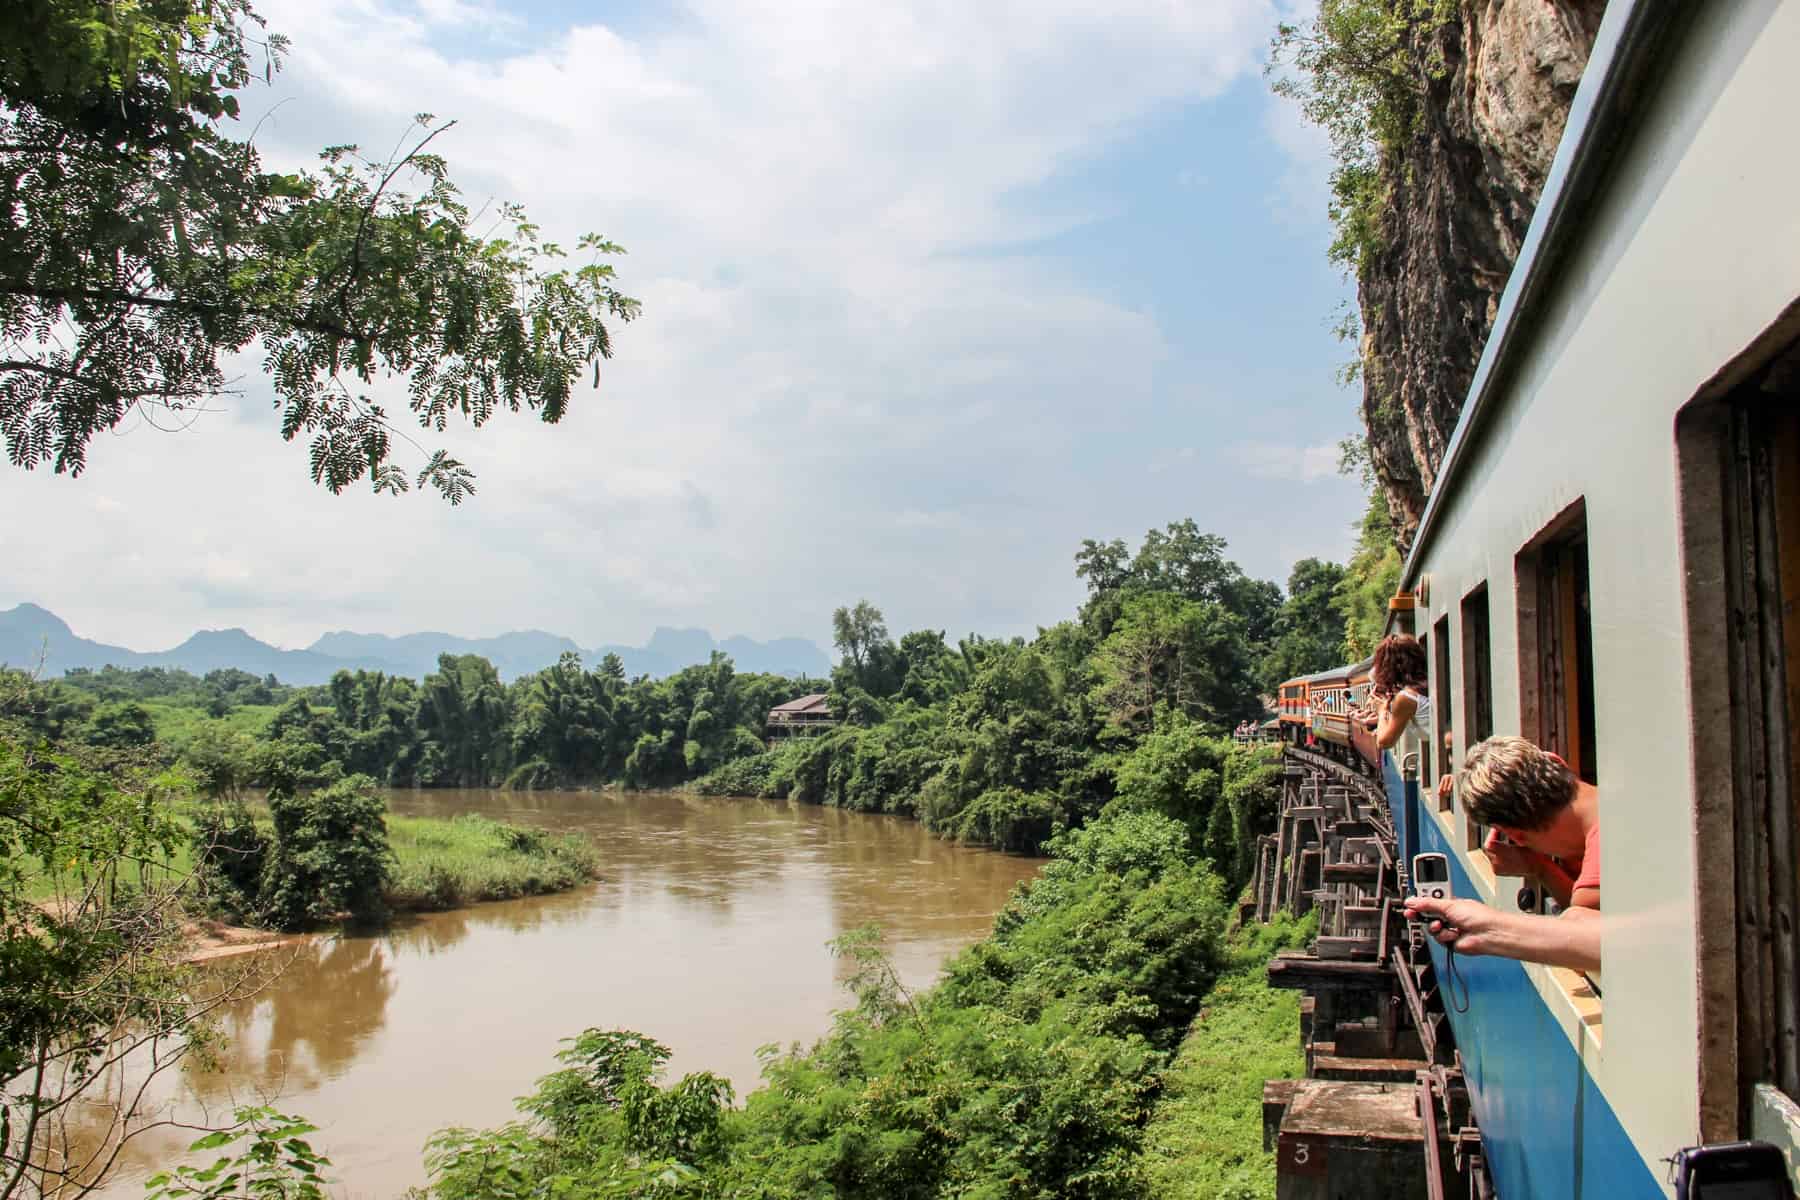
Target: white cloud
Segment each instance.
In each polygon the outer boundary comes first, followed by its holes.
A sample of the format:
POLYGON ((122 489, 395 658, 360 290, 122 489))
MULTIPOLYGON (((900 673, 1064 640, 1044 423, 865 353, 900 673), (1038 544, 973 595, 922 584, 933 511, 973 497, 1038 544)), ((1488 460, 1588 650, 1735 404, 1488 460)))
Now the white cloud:
POLYGON ((1247 473, 1256 478, 1294 481, 1308 483, 1337 477, 1341 452, 1339 446, 1331 443, 1316 445, 1288 445, 1266 442, 1247 442, 1230 446, 1228 453, 1247 473))
MULTIPOLYGON (((426 447, 446 444, 478 472, 480 493, 458 511, 429 498, 328 497, 306 480, 303 449, 280 444, 255 354, 245 356, 245 395, 184 434, 101 438, 83 481, 0 473, 0 502, 41 514, 14 538, 21 561, 57 568, 0 579, 0 600, 38 599, 90 634, 138 644, 172 640, 198 624, 237 624, 295 645, 330 627, 482 633, 535 624, 591 642, 641 638, 655 623, 708 625, 717 633, 824 635, 830 607, 864 593, 886 606, 892 627, 1023 628, 1067 614, 1079 592, 1067 562, 1087 508, 1071 467, 1091 437, 1131 422, 1150 394, 1168 336, 1151 317, 1115 304, 1057 263, 1019 251, 1084 219, 1076 207, 1050 219, 1018 198, 1090 158, 1155 112, 1215 94, 1258 69, 1274 9, 1264 0, 866 4, 849 0, 696 0, 662 30, 632 37, 596 22, 524 41, 512 26, 485 59, 471 57, 469 38, 506 14, 476 0, 264 0, 258 8, 295 43, 257 142, 271 162, 303 165, 321 145, 353 139, 385 151, 419 109, 459 121, 437 144, 473 202, 518 199, 557 241, 591 228, 627 244, 620 284, 645 302, 643 319, 617 332, 618 356, 558 429, 507 416, 478 434, 417 435, 426 447)), ((1334 447, 1268 447, 1240 456, 1251 473, 1312 480, 1335 467, 1334 447)))

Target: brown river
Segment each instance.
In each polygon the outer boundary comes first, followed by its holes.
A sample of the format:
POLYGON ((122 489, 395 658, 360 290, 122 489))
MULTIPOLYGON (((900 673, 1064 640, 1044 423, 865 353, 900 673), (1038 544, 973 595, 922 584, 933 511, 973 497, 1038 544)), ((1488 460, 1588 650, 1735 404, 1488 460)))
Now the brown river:
MULTIPOLYGON (((514 793, 479 789, 390 793, 395 813, 436 816, 475 812, 536 826, 587 832, 602 848, 602 880, 578 891, 413 918, 380 935, 310 941, 271 989, 229 1011, 219 1071, 185 1071, 176 1111, 227 1117, 233 1104, 266 1102, 322 1127, 311 1140, 332 1159, 338 1196, 389 1198, 422 1181, 421 1146, 432 1132, 449 1125, 488 1126, 514 1117, 512 1101, 552 1068, 558 1041, 590 1026, 635 1028, 671 1047, 670 1077, 705 1068, 730 1077, 740 1097, 759 1083, 758 1046, 815 1040, 848 1000, 826 942, 849 929, 876 922, 907 985, 928 986, 950 955, 984 935, 1015 883, 1034 874, 1042 861, 959 847, 934 838, 915 822, 779 802, 707 798, 677 793, 514 793)), ((108 1196, 141 1196, 143 1174, 175 1161, 195 1134, 153 1130, 139 1140, 108 1196)))

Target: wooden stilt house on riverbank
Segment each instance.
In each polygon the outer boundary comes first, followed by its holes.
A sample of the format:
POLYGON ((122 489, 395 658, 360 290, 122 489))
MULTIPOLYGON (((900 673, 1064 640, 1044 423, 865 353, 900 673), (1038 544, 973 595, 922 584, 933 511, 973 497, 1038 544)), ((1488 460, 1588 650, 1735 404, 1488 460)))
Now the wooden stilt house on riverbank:
POLYGON ((826 694, 818 693, 803 696, 771 709, 767 718, 765 735, 770 746, 789 738, 813 736, 828 732, 838 724, 835 716, 828 704, 826 694))

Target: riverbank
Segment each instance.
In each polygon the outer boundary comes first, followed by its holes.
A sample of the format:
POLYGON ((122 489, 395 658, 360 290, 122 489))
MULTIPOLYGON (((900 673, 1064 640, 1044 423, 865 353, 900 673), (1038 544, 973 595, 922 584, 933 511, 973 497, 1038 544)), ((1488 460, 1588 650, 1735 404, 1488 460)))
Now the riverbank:
MULTIPOLYGON (((470 814, 449 817, 403 816, 388 813, 383 817, 393 858, 389 882, 382 894, 386 907, 395 914, 442 911, 484 902, 556 894, 600 878, 600 854, 590 839, 578 833, 557 833, 470 814)), ((188 897, 196 917, 185 926, 192 945, 191 961, 244 953, 246 945, 280 945, 283 933, 220 919, 192 889, 196 882, 192 834, 199 808, 180 810, 174 818, 185 834, 148 873, 173 885, 188 897)), ((31 881, 27 896, 41 905, 53 908, 61 903, 65 881, 48 870, 31 881)), ((267 832, 266 814, 253 808, 253 819, 267 832)))

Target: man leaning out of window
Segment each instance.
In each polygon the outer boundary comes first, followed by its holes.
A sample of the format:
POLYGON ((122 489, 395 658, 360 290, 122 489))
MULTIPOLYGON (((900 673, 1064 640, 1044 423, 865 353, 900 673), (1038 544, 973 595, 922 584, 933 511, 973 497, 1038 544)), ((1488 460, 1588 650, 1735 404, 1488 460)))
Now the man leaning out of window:
POLYGON ((1518 737, 1493 737, 1470 749, 1460 787, 1468 818, 1491 827, 1483 848, 1497 874, 1536 876, 1564 908, 1557 917, 1502 911, 1472 899, 1431 900, 1415 897, 1406 900, 1407 917, 1430 921, 1430 932, 1441 943, 1469 955, 1493 955, 1596 972, 1600 966, 1599 910, 1600 906, 1598 791, 1578 778, 1560 757, 1518 737))

